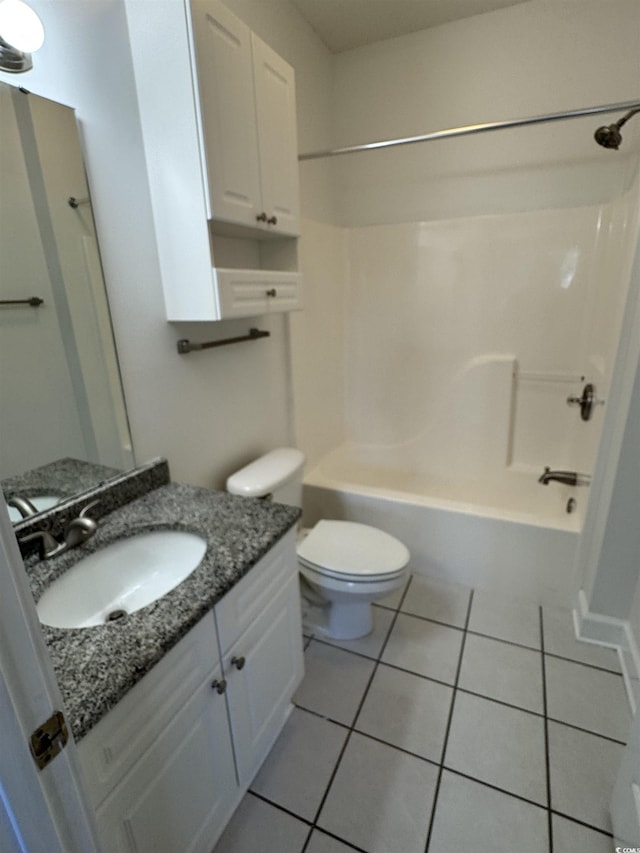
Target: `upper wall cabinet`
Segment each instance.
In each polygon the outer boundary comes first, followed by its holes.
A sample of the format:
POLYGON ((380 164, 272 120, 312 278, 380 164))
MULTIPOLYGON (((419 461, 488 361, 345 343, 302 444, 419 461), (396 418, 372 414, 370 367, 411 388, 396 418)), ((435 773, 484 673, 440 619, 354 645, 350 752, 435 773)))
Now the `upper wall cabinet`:
POLYGON ((275 233, 299 235, 299 203, 294 70, 217 0, 193 0, 192 11, 198 81, 212 215, 213 220, 244 225, 275 233))
POLYGON ((297 238, 299 231, 298 177, 294 71, 218 0, 156 0, 152 3, 124 0, 126 12, 167 316, 170 321, 204 321, 302 308, 302 280, 298 271, 297 238), (249 286, 252 298, 244 297, 249 286))

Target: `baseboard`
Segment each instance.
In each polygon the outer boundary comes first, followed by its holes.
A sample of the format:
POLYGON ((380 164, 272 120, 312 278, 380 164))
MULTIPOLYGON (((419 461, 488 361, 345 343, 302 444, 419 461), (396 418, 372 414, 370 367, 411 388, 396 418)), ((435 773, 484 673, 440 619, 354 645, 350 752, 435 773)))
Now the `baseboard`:
POLYGON ((578 596, 578 606, 573 611, 574 627, 577 639, 597 645, 617 649, 620 664, 630 706, 633 714, 640 705, 640 651, 628 621, 590 612, 584 591, 580 590, 578 596))

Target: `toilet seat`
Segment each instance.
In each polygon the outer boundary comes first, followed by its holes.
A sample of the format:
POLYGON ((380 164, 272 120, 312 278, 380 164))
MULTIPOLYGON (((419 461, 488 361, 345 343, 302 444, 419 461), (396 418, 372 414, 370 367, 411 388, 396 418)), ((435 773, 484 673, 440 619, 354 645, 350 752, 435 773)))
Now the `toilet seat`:
POLYGON ((298 546, 297 552, 301 566, 313 573, 352 583, 370 583, 393 579, 402 575, 409 561, 410 555, 408 549, 396 538, 376 528, 355 522, 328 520, 320 520, 298 546))

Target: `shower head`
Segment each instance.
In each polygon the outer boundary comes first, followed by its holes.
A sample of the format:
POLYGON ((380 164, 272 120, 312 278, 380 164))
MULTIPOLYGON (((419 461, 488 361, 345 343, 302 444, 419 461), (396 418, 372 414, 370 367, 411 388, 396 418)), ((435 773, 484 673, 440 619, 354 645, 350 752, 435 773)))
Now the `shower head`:
POLYGON ((613 149, 617 150, 622 142, 622 136, 617 124, 613 124, 609 126, 602 126, 597 129, 594 134, 594 138, 598 144, 605 148, 613 149))
POLYGON ((607 126, 601 126, 595 131, 594 136, 597 143, 603 147, 617 150, 622 142, 622 136, 620 131, 623 125, 634 115, 640 111, 640 107, 631 110, 617 122, 607 126))

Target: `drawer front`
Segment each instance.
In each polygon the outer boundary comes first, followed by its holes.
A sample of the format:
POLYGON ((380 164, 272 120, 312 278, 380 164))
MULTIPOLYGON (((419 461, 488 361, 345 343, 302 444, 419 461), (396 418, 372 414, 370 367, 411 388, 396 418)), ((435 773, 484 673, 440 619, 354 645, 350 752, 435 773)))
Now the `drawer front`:
POLYGON ((285 281, 273 286, 270 290, 271 295, 269 299, 268 306, 269 312, 284 312, 303 309, 303 296, 302 279, 296 281, 285 281))
POLYGON ((194 691, 211 675, 219 661, 219 654, 213 612, 210 612, 148 673, 120 701, 80 742, 78 746, 81 763, 85 772, 86 786, 92 805, 97 806, 157 739, 170 720, 194 691))
POLYGON ((222 656, 240 636, 261 614, 289 579, 297 574, 297 561, 295 543, 295 528, 284 536, 215 607, 215 613, 222 656))
POLYGON ((229 318, 260 315, 269 312, 282 312, 302 308, 302 277, 299 273, 289 272, 277 272, 269 270, 249 270, 222 268, 214 268, 213 271, 219 309, 221 318, 229 318))
POLYGON ((228 318, 259 315, 267 312, 267 298, 266 291, 270 288, 262 282, 255 279, 255 275, 246 275, 240 271, 216 270, 218 301, 221 317, 228 318))

